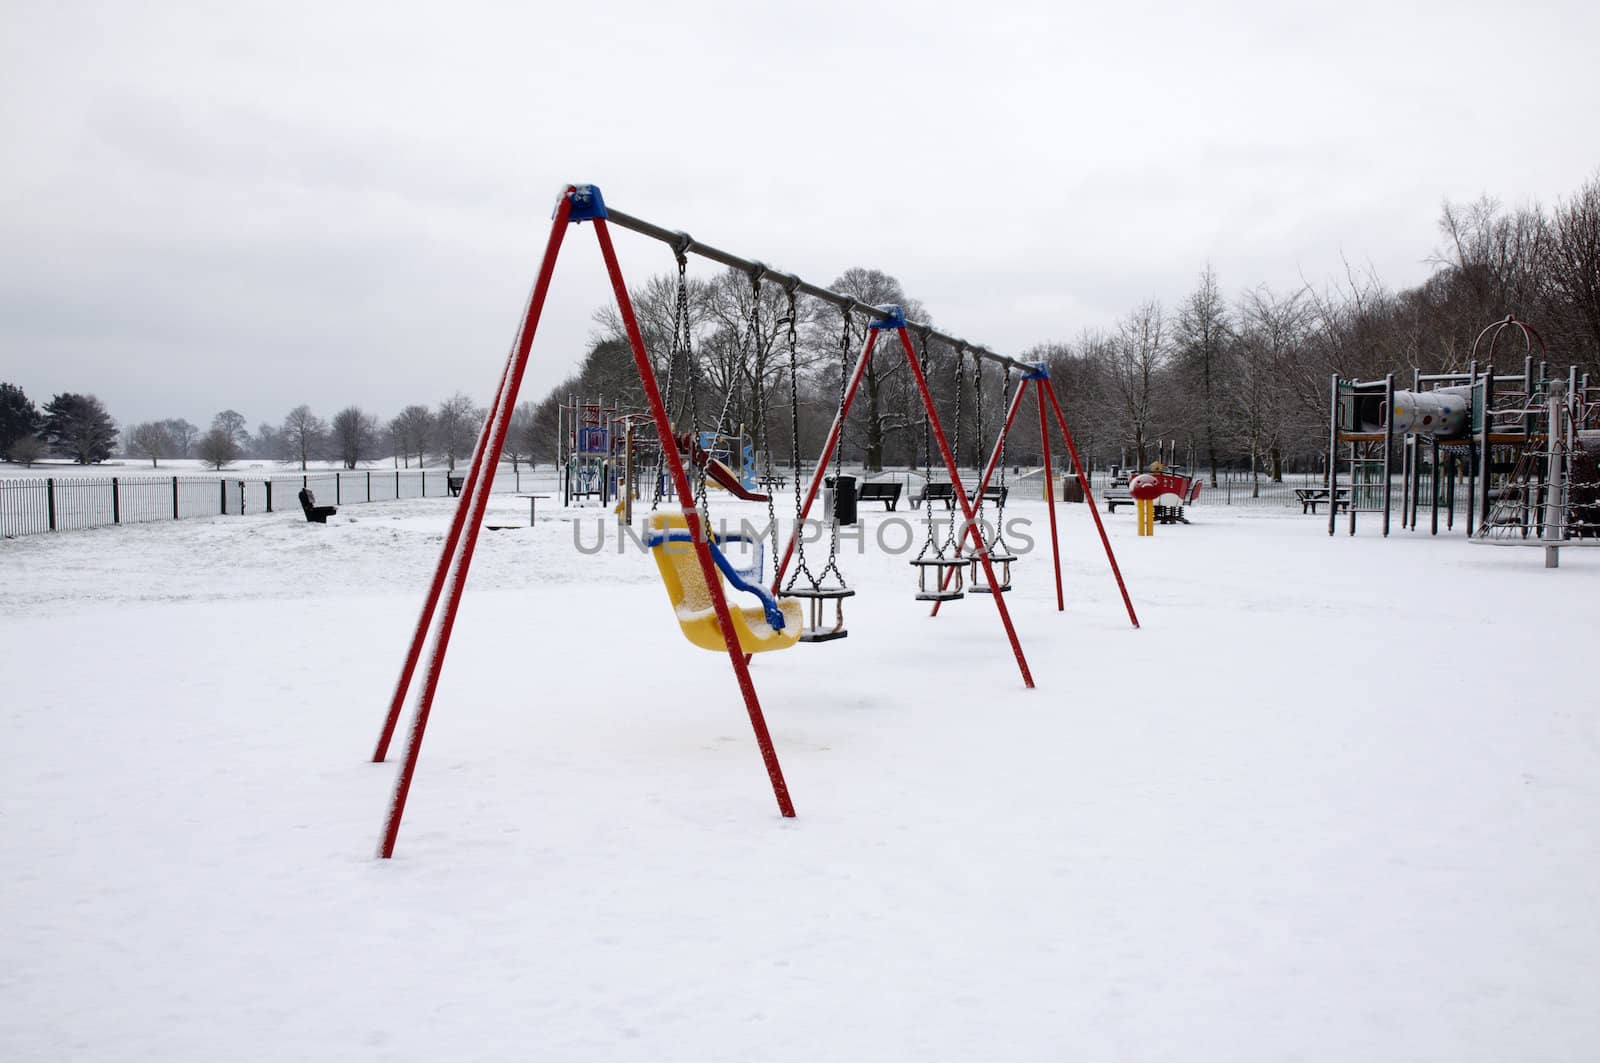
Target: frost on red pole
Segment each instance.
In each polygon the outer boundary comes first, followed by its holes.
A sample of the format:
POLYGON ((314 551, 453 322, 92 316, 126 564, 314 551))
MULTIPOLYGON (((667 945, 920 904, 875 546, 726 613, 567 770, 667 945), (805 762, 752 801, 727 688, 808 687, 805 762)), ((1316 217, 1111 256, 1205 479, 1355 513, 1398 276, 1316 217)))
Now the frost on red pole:
MULTIPOLYGON (((998 587, 1001 583, 995 576, 972 504, 961 483, 955 457, 946 438, 927 383, 902 318, 895 329, 898 335, 922 400, 951 481, 953 494, 962 507, 964 518, 977 545, 976 553, 989 586, 998 587)), ((989 595, 994 601, 1026 687, 1031 689, 1035 685, 1002 592, 989 595)), ((882 327, 882 323, 874 323, 874 327, 882 327)))
POLYGON ((491 407, 480 433, 458 503, 415 630, 372 758, 374 764, 385 761, 415 670, 432 624, 433 617, 455 555, 468 509, 466 502, 473 496, 491 427, 495 420, 514 361, 514 349, 507 361, 491 407))
POLYGON ((1078 477, 1113 574, 1133 627, 1137 629, 1140 625, 1102 521, 1072 437, 1051 381, 1047 377, 1038 384, 1048 396, 1071 459, 1075 473, 1078 477))
MULTIPOLYGON (((748 667, 747 657, 738 643, 720 575, 715 566, 703 526, 703 516, 693 502, 693 494, 676 447, 666 446, 660 448, 671 472, 685 520, 729 657, 782 816, 792 818, 796 814, 748 667)), ((669 417, 663 402, 605 221, 596 217, 593 224, 618 303, 639 377, 661 440, 674 438, 669 417)))
MULTIPOLYGON (((1003 426, 983 472, 977 493, 980 498, 985 495, 992 476, 997 468, 1014 419, 1022 401, 1028 381, 1025 377, 1020 383, 1013 397, 1003 426)), ((940 591, 947 589, 954 576, 950 572, 941 576, 940 591)), ((944 601, 935 601, 929 616, 937 616, 944 601)))
POLYGON ((1058 611, 1064 611, 1064 596, 1060 563, 1060 553, 1053 484, 1053 475, 1049 434, 1046 413, 1045 393, 1042 387, 1036 387, 1046 495, 1048 510, 1052 554, 1058 611))
MULTIPOLYGON (((456 615, 478 537, 492 484, 492 475, 478 475, 469 502, 464 493, 460 508, 468 508, 458 552, 442 592, 443 612, 427 663, 413 721, 386 818, 379 853, 384 858, 392 857, 456 615)), ((497 469, 511 412, 514 407, 571 210, 574 188, 569 188, 559 201, 543 260, 511 356, 509 374, 503 377, 499 404, 491 418, 492 426, 478 460, 480 469, 497 469)))

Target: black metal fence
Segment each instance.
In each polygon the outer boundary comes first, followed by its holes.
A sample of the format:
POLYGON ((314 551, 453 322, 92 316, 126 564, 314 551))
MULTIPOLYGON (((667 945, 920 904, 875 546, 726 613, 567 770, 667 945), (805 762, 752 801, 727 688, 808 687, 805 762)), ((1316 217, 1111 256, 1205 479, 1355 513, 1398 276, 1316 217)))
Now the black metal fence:
POLYGON ((1326 483, 1318 473, 1286 474, 1282 481, 1272 481, 1268 475, 1252 475, 1248 472, 1219 471, 1217 486, 1212 487, 1208 473, 1202 472, 1199 476, 1203 485, 1200 493, 1195 502, 1195 506, 1219 506, 1276 509, 1301 508, 1302 503, 1296 491, 1323 487, 1326 483))
MULTIPOLYGON (((224 515, 256 514, 299 509, 298 491, 307 487, 321 504, 346 505, 456 494, 463 471, 382 469, 245 477, 184 475, 168 476, 54 476, 34 478, 0 478, 0 537, 7 538, 47 532, 224 515)), ((528 466, 501 467, 491 488, 496 492, 517 492, 534 487, 534 472, 528 466)))

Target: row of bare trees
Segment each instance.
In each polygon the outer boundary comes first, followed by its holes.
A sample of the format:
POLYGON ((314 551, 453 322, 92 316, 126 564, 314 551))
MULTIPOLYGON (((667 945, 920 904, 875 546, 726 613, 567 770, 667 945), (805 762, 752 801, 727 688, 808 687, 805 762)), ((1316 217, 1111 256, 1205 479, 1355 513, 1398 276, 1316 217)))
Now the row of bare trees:
POLYGON ((311 462, 335 461, 352 470, 364 462, 392 456, 397 464, 423 466, 430 458, 453 469, 457 461, 469 457, 486 412, 467 396, 459 392, 435 406, 409 405, 386 424, 356 405, 347 406, 325 420, 304 403, 290 410, 279 424, 261 423, 253 434, 242 415, 231 409, 218 413, 205 433, 183 419, 141 422, 122 431, 123 449, 128 455, 150 460, 154 467, 163 459, 196 458, 218 470, 244 458, 270 459, 306 469, 311 462))
MULTIPOLYGON (((1600 179, 1599 175, 1553 208, 1505 208, 1492 200, 1444 206, 1431 277, 1418 287, 1391 291, 1374 273, 1349 267, 1339 283, 1280 291, 1259 285, 1230 296, 1210 266, 1174 307, 1147 300, 1109 327, 1039 345, 1019 357, 1048 362, 1083 456, 1098 466, 1120 461, 1145 467, 1160 441, 1175 443, 1180 458, 1215 479, 1223 469, 1244 469, 1277 479, 1289 468, 1315 469, 1325 443, 1329 374, 1365 378, 1464 368, 1483 327, 1510 314, 1534 324, 1549 342, 1549 360, 1600 374, 1600 179)), ((787 465, 795 427, 807 461, 816 452, 838 405, 841 374, 860 348, 862 321, 854 320, 841 357, 842 318, 837 308, 802 298, 794 309, 799 385, 792 409, 788 357, 789 304, 773 284, 754 291, 747 275, 730 270, 708 281, 690 281, 688 307, 692 360, 671 355, 677 277, 655 276, 632 293, 647 346, 679 429, 742 428, 760 441, 764 432, 777 461, 787 465)), ((872 361, 844 432, 846 460, 873 468, 923 465, 928 457, 920 402, 898 351, 872 361)), ((539 403, 521 405, 515 437, 521 450, 546 458, 556 451, 556 406, 571 397, 642 410, 644 401, 617 314, 610 306, 595 312, 596 336, 580 370, 539 403)), ((964 463, 978 464, 1000 426, 1011 382, 993 365, 976 376, 970 358, 958 375, 953 352, 936 345, 925 354, 936 405, 964 463)), ((858 267, 838 276, 829 287, 869 304, 899 303, 914 320, 932 324, 929 311, 888 274, 858 267)), ((1012 464, 1033 463, 1040 455, 1036 418, 1020 418, 1007 447, 1012 464)), ((1523 353, 1500 349, 1496 357, 1520 368, 1523 353)))

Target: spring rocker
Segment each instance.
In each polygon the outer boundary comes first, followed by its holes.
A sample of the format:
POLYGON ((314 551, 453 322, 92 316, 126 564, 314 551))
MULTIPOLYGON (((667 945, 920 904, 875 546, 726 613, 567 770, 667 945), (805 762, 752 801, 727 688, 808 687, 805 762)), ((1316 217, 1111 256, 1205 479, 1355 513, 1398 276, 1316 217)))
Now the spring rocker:
POLYGON ((1136 505, 1137 535, 1143 537, 1154 535, 1156 500, 1165 492, 1157 475, 1153 473, 1142 473, 1130 478, 1128 490, 1136 505))

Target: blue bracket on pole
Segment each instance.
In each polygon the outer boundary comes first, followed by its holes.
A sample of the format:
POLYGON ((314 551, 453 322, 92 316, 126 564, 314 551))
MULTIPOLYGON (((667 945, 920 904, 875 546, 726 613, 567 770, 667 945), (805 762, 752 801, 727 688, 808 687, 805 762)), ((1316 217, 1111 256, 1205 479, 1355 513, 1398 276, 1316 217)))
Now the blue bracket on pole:
POLYGON ((889 315, 886 319, 875 319, 869 322, 869 329, 879 330, 905 328, 907 323, 901 306, 890 304, 884 304, 874 308, 889 315))
POLYGON ((1047 380, 1051 378, 1046 364, 1041 362, 1036 364, 1035 368, 1023 376, 1023 380, 1047 380))
POLYGON ((595 185, 575 185, 569 196, 571 203, 569 221, 574 223, 584 221, 603 220, 608 217, 600 189, 595 185))

